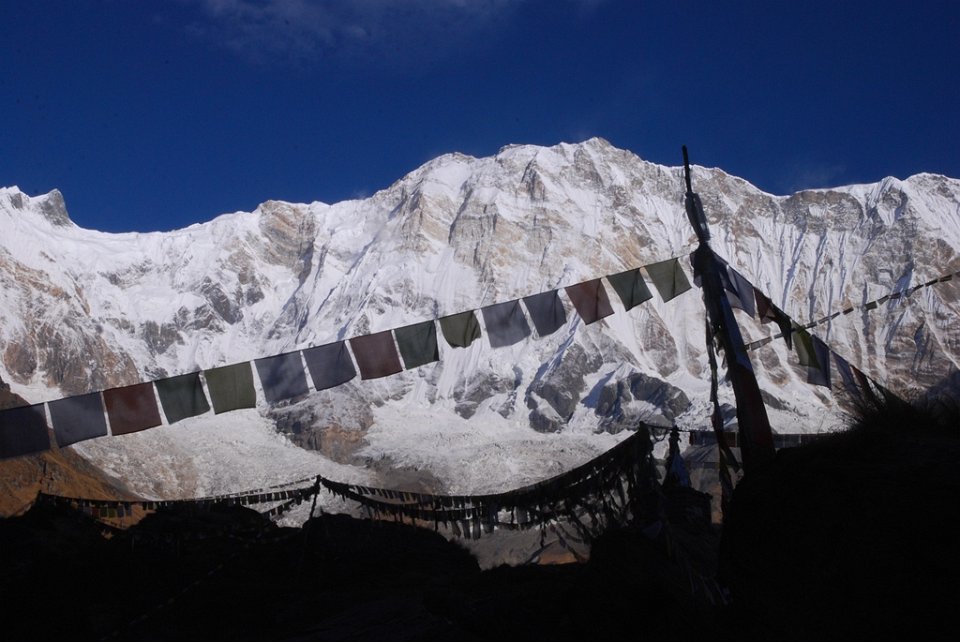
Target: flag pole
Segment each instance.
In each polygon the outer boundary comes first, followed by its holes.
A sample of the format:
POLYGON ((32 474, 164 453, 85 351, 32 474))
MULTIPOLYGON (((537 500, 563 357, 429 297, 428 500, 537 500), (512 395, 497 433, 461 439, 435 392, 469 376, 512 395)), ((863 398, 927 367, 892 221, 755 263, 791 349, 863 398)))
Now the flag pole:
MULTIPOLYGON (((682 148, 686 189, 685 207, 688 218, 697 236, 699 244, 693 258, 694 270, 701 280, 706 311, 709 334, 716 338, 726 358, 728 377, 733 387, 736 404, 740 449, 745 474, 762 466, 773 459, 775 453, 769 421, 750 359, 745 349, 741 333, 721 281, 720 270, 724 268, 709 245, 710 235, 701 200, 692 188, 690 167, 687 149, 685 144, 682 148)), ((724 435, 717 434, 719 441, 724 435)))

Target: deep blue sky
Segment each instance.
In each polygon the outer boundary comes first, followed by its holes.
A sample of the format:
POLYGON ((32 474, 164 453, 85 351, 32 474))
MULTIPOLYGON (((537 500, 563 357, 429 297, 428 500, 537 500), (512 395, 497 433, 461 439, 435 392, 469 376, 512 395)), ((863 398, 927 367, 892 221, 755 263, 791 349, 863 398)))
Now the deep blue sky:
POLYGON ((77 224, 112 231, 173 229, 235 210, 250 210, 266 199, 332 202, 373 193, 437 155, 454 150, 482 157, 509 143, 556 144, 600 136, 653 162, 679 165, 681 143, 689 145, 694 163, 722 168, 774 193, 905 176, 924 171, 960 176, 960 1, 797 1, 493 0, 3 0, 0 4, 0 80, 0 186, 17 185, 31 195, 59 187, 77 224))

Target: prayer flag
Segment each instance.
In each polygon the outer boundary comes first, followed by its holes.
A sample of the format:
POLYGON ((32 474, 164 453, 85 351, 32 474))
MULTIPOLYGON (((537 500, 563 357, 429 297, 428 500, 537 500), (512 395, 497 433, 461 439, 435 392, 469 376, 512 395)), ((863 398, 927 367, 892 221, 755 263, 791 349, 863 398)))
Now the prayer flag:
POLYGON ((50 443, 45 413, 43 404, 29 405, 0 411, 0 459, 22 456, 49 450, 50 443))
POLYGON ((814 351, 812 337, 804 328, 797 326, 794 328, 795 340, 795 347, 800 365, 809 368, 820 368, 815 351, 814 351))
POLYGON ((103 396, 110 424, 112 435, 121 435, 139 431, 161 425, 161 420, 152 383, 143 383, 104 391, 103 396))
POLYGON ((565 310, 556 290, 553 290, 539 294, 525 297, 523 301, 539 336, 543 337, 553 333, 565 325, 566 321, 566 315, 565 310))
POLYGON ((799 327, 794 330, 795 336, 794 343, 800 364, 807 369, 807 383, 829 387, 829 350, 823 342, 812 336, 805 329, 799 327))
POLYGON ((350 344, 360 370, 362 380, 384 377, 401 372, 403 368, 391 332, 389 330, 350 339, 350 344))
POLYGON ((332 343, 311 348, 302 351, 315 387, 319 391, 337 386, 352 380, 357 374, 349 352, 344 341, 332 343))
POLYGON ((162 407, 168 423, 172 424, 186 418, 200 415, 209 411, 210 407, 204 393, 199 372, 171 377, 159 380, 155 383, 162 407))
POLYGON ((674 258, 648 265, 644 268, 664 302, 668 301, 692 288, 681 267, 678 259, 674 258))
POLYGON ((792 323, 788 316, 775 306, 767 296, 754 287, 754 293, 757 311, 761 323, 765 324, 771 321, 775 322, 778 326, 788 348, 792 347, 792 323))
POLYGON ((566 287, 565 290, 572 302, 579 315, 583 320, 585 324, 590 324, 613 314, 613 310, 600 279, 595 279, 566 287))
POLYGON ((393 331, 406 369, 412 369, 430 363, 439 361, 439 355, 435 323, 431 320, 398 328, 393 331))
POLYGON ((849 364, 845 359, 836 353, 833 353, 833 361, 840 376, 842 382, 845 388, 850 395, 858 399, 862 398, 862 394, 857 384, 849 364))
POLYGON ((256 397, 250 361, 206 370, 204 374, 213 407, 216 414, 239 409, 256 407, 256 397))
POLYGON ((756 318, 756 306, 754 292, 754 287, 737 271, 728 265, 726 267, 728 279, 724 279, 724 287, 728 290, 731 306, 741 309, 752 317, 756 318))
POLYGON ((100 392, 96 392, 52 401, 48 405, 50 410, 56 441, 60 448, 85 440, 107 435, 107 426, 100 392))
POLYGON ((819 367, 815 370, 810 368, 808 371, 808 383, 824 386, 829 388, 831 386, 830 373, 830 350, 826 344, 818 338, 814 336, 812 339, 813 348, 816 355, 819 367))
POLYGON ((254 362, 263 388, 265 398, 268 403, 273 403, 308 394, 308 388, 305 373, 299 352, 291 352, 279 355, 258 359, 254 362))
POLYGON ((481 332, 479 324, 473 311, 468 311, 457 314, 444 317, 440 319, 441 330, 446 341, 453 347, 469 347, 475 340, 481 336, 481 332))
POLYGON ((864 373, 854 366, 850 366, 852 371, 859 384, 859 386, 863 394, 864 399, 872 402, 875 404, 879 401, 871 384, 871 381, 864 373))
POLYGON ((638 268, 607 276, 607 279, 619 296, 626 310, 629 310, 638 305, 652 298, 652 294, 641 276, 639 268, 638 268))
POLYGON ((530 336, 531 330, 521 308, 519 300, 487 306, 481 309, 491 347, 496 348, 512 345, 530 336))

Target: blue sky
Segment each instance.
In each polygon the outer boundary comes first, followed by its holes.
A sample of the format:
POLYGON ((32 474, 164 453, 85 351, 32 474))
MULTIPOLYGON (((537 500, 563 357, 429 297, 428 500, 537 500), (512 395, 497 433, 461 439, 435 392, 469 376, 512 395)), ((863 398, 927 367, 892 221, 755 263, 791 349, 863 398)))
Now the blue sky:
POLYGON ((267 199, 332 202, 371 194, 441 153, 457 151, 483 157, 510 143, 556 144, 600 136, 655 163, 679 165, 681 144, 689 145, 694 163, 720 167, 774 193, 907 176, 926 170, 960 178, 960 1, 855 1, 523 0, 11 0, 0 3, 0 80, 0 184, 38 195, 56 187, 64 193, 71 216, 80 226, 110 231, 170 230, 236 210, 251 210, 267 199))

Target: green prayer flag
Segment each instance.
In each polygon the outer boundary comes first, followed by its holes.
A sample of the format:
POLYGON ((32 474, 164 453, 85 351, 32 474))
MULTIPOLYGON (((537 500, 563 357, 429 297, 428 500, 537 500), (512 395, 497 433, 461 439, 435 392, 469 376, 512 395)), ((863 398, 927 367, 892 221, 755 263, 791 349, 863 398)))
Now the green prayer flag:
POLYGON ((442 332, 445 339, 451 347, 468 347, 477 339, 481 336, 481 332, 479 323, 473 311, 468 311, 444 317, 439 320, 442 332))
POLYGON ((216 414, 243 408, 252 408, 256 406, 256 395, 254 387, 252 370, 250 362, 242 363, 205 370, 204 373, 214 410, 216 414))
POLYGON ((640 274, 639 268, 638 268, 607 276, 608 281, 617 293, 627 311, 638 305, 652 298, 652 294, 640 274))
POLYGON ((433 362, 439 361, 439 355, 435 323, 431 320, 398 328, 393 331, 406 369, 412 369, 433 362))
POLYGON ((689 290, 691 286, 681 267, 678 259, 675 258, 645 266, 644 268, 664 302, 668 301, 689 290))

